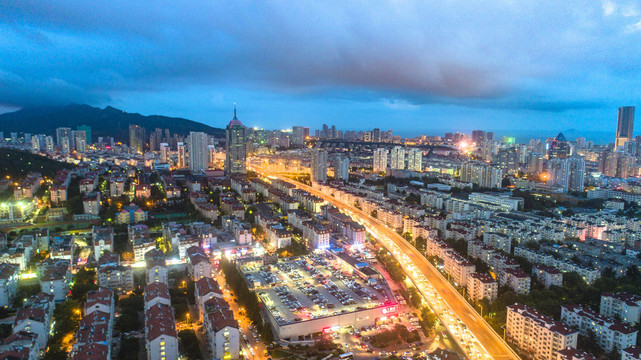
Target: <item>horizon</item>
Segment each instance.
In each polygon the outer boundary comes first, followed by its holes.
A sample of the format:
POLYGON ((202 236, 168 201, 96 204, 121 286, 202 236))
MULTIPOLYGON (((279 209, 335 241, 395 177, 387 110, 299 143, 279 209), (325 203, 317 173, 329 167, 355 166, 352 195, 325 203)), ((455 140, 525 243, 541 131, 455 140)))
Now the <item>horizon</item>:
POLYGON ((6 108, 76 102, 103 108, 108 105, 131 112, 183 117, 210 125, 226 119, 229 109, 237 102, 248 125, 279 128, 300 124, 316 128, 325 123, 349 123, 351 128, 386 127, 392 122, 398 131, 439 128, 446 122, 453 129, 506 129, 512 131, 556 131, 588 124, 593 131, 615 131, 617 107, 637 104, 641 80, 641 50, 628 45, 641 41, 641 6, 637 2, 604 0, 575 3, 540 2, 536 5, 501 2, 468 3, 464 2, 385 2, 376 8, 363 3, 338 3, 254 4, 242 1, 212 5, 205 1, 145 8, 128 2, 87 2, 80 4, 25 2, 0 4, 0 25, 6 34, 0 42, 5 55, 0 60, 0 103, 6 108))

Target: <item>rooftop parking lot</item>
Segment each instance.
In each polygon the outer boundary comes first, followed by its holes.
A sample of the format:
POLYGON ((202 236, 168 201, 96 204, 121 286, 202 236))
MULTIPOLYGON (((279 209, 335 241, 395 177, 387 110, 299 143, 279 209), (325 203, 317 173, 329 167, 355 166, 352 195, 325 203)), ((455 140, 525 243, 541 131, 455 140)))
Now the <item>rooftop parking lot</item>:
POLYGON ((351 267, 334 255, 327 253, 281 260, 276 264, 259 266, 254 264, 245 266, 241 269, 250 286, 253 286, 261 300, 267 307, 280 326, 282 325, 373 308, 394 302, 394 298, 387 284, 380 281, 368 284, 366 280, 356 274, 351 267))

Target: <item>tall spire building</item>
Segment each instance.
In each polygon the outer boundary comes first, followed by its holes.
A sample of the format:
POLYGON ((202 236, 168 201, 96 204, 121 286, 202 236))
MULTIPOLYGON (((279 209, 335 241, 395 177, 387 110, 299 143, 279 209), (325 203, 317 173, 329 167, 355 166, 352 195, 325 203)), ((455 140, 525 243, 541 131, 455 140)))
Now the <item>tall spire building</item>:
POLYGON ((236 113, 236 109, 234 106, 234 118, 229 123, 226 128, 226 148, 225 171, 227 175, 240 174, 247 174, 246 165, 246 159, 247 155, 246 144, 246 128, 237 118, 236 113))
POLYGON ((616 147, 623 147, 627 141, 633 140, 633 130, 635 106, 627 106, 625 107, 619 107, 618 112, 618 117, 615 144, 616 147))

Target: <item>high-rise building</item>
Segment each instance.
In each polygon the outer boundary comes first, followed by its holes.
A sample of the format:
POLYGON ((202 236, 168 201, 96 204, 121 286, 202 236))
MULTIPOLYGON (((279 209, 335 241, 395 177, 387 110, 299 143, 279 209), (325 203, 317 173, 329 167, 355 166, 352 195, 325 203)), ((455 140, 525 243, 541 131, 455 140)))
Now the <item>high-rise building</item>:
POLYGON ((552 159, 553 158, 565 158, 570 156, 571 150, 570 144, 562 133, 559 133, 556 138, 552 139, 548 139, 547 144, 548 158, 552 159))
POLYGON ((178 142, 177 147, 177 168, 185 168, 187 167, 187 163, 186 148, 183 142, 178 142))
POLYGON ((459 172, 460 180, 464 182, 468 182, 483 188, 500 188, 502 184, 503 169, 495 166, 488 166, 487 164, 468 162, 462 164, 459 172))
POLYGON ((60 147, 62 148, 62 139, 65 138, 69 139, 71 136, 71 128, 66 127, 56 128, 56 144, 60 147))
POLYGON ((145 129, 138 125, 131 124, 129 127, 129 146, 133 148, 136 153, 142 153, 144 149, 145 139, 145 129))
POLYGON ((374 128, 372 131, 372 142, 381 142, 381 132, 379 128, 374 128))
POLYGON ((304 131, 304 127, 300 126, 294 126, 293 129, 292 133, 293 137, 293 144, 299 146, 305 145, 304 144, 305 136, 304 131))
POLYGON ((92 138, 92 134, 91 127, 88 125, 79 125, 77 128, 77 130, 86 132, 85 133, 85 139, 87 144, 93 144, 92 138))
POLYGON ((86 133, 84 130, 76 130, 74 133, 74 147, 77 151, 81 153, 85 153, 86 151, 87 140, 86 133))
POLYGON ((228 174, 247 174, 246 165, 247 150, 246 139, 246 127, 237 119, 236 112, 236 108, 234 108, 234 117, 227 126, 226 131, 226 148, 225 171, 228 174))
POLYGON ((412 171, 418 172, 422 172, 423 170, 422 163, 423 153, 421 149, 415 148, 413 148, 409 150, 408 155, 408 169, 412 171))
POLYGON ((569 187, 569 190, 584 192, 585 172, 585 160, 581 157, 576 157, 572 157, 568 159, 569 165, 569 179, 568 183, 569 187))
POLYGON ((548 163, 548 177, 546 182, 548 185, 557 186, 561 187, 563 192, 567 192, 569 187, 569 163, 567 159, 553 158, 548 163))
POLYGON ((385 148, 378 148, 374 150, 373 161, 373 172, 378 173, 385 172, 387 167, 388 159, 388 150, 385 148))
POLYGON ((48 152, 53 152, 54 150, 54 144, 53 137, 51 136, 46 136, 45 139, 45 150, 48 152))
POLYGON ((396 146, 392 148, 391 157, 391 162, 390 166, 392 170, 404 170, 405 168, 405 148, 401 146, 396 146))
POLYGON ((345 156, 341 156, 336 159, 335 173, 335 177, 340 180, 347 182, 349 179, 350 165, 350 161, 349 157, 345 156))
POLYGON ((500 167, 505 170, 509 172, 514 172, 518 170, 519 166, 519 161, 517 152, 517 148, 512 147, 510 148, 505 148, 499 150, 495 157, 495 163, 500 167))
POLYGON ((315 182, 327 182, 327 161, 328 155, 327 151, 317 148, 312 150, 311 169, 311 180, 315 182))
POLYGON ((169 144, 165 143, 161 143, 160 146, 160 159, 162 163, 166 163, 169 164, 170 162, 170 149, 169 144))
POLYGON ((620 147, 624 146, 625 142, 631 140, 633 137, 633 130, 635 106, 627 106, 625 107, 619 107, 618 112, 618 117, 615 144, 616 147, 620 147))
POLYGON ((189 167, 191 171, 197 171, 204 170, 208 169, 209 160, 208 145, 208 137, 206 133, 202 132, 190 132, 189 139, 189 167))
POLYGON ((152 132, 150 133, 149 138, 149 145, 150 151, 159 151, 160 149, 160 144, 162 141, 163 136, 163 132, 161 128, 157 128, 152 132))

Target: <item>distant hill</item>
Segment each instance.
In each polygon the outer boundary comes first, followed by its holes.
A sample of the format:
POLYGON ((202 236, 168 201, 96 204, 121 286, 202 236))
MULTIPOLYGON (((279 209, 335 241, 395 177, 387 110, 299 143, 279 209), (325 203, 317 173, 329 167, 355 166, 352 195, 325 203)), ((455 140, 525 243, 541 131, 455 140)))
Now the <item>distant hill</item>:
POLYGON ((61 162, 39 155, 33 154, 28 152, 5 148, 0 148, 0 173, 3 177, 8 175, 13 179, 19 179, 23 177, 29 172, 39 172, 45 176, 52 177, 58 171, 64 169, 70 169, 76 166, 69 163, 61 162))
POLYGON ((89 125, 92 130, 92 141, 96 141, 99 136, 113 136, 116 141, 128 142, 129 137, 128 130, 130 124, 139 125, 146 128, 148 132, 156 128, 169 129, 170 133, 187 134, 191 131, 204 132, 217 137, 225 137, 224 129, 216 128, 187 119, 155 115, 147 116, 135 113, 129 113, 109 106, 103 109, 84 105, 72 104, 67 106, 27 107, 15 112, 0 114, 0 131, 4 131, 6 137, 11 132, 43 133, 49 135, 55 135, 55 129, 59 127, 68 127, 75 129, 80 125, 89 125))

